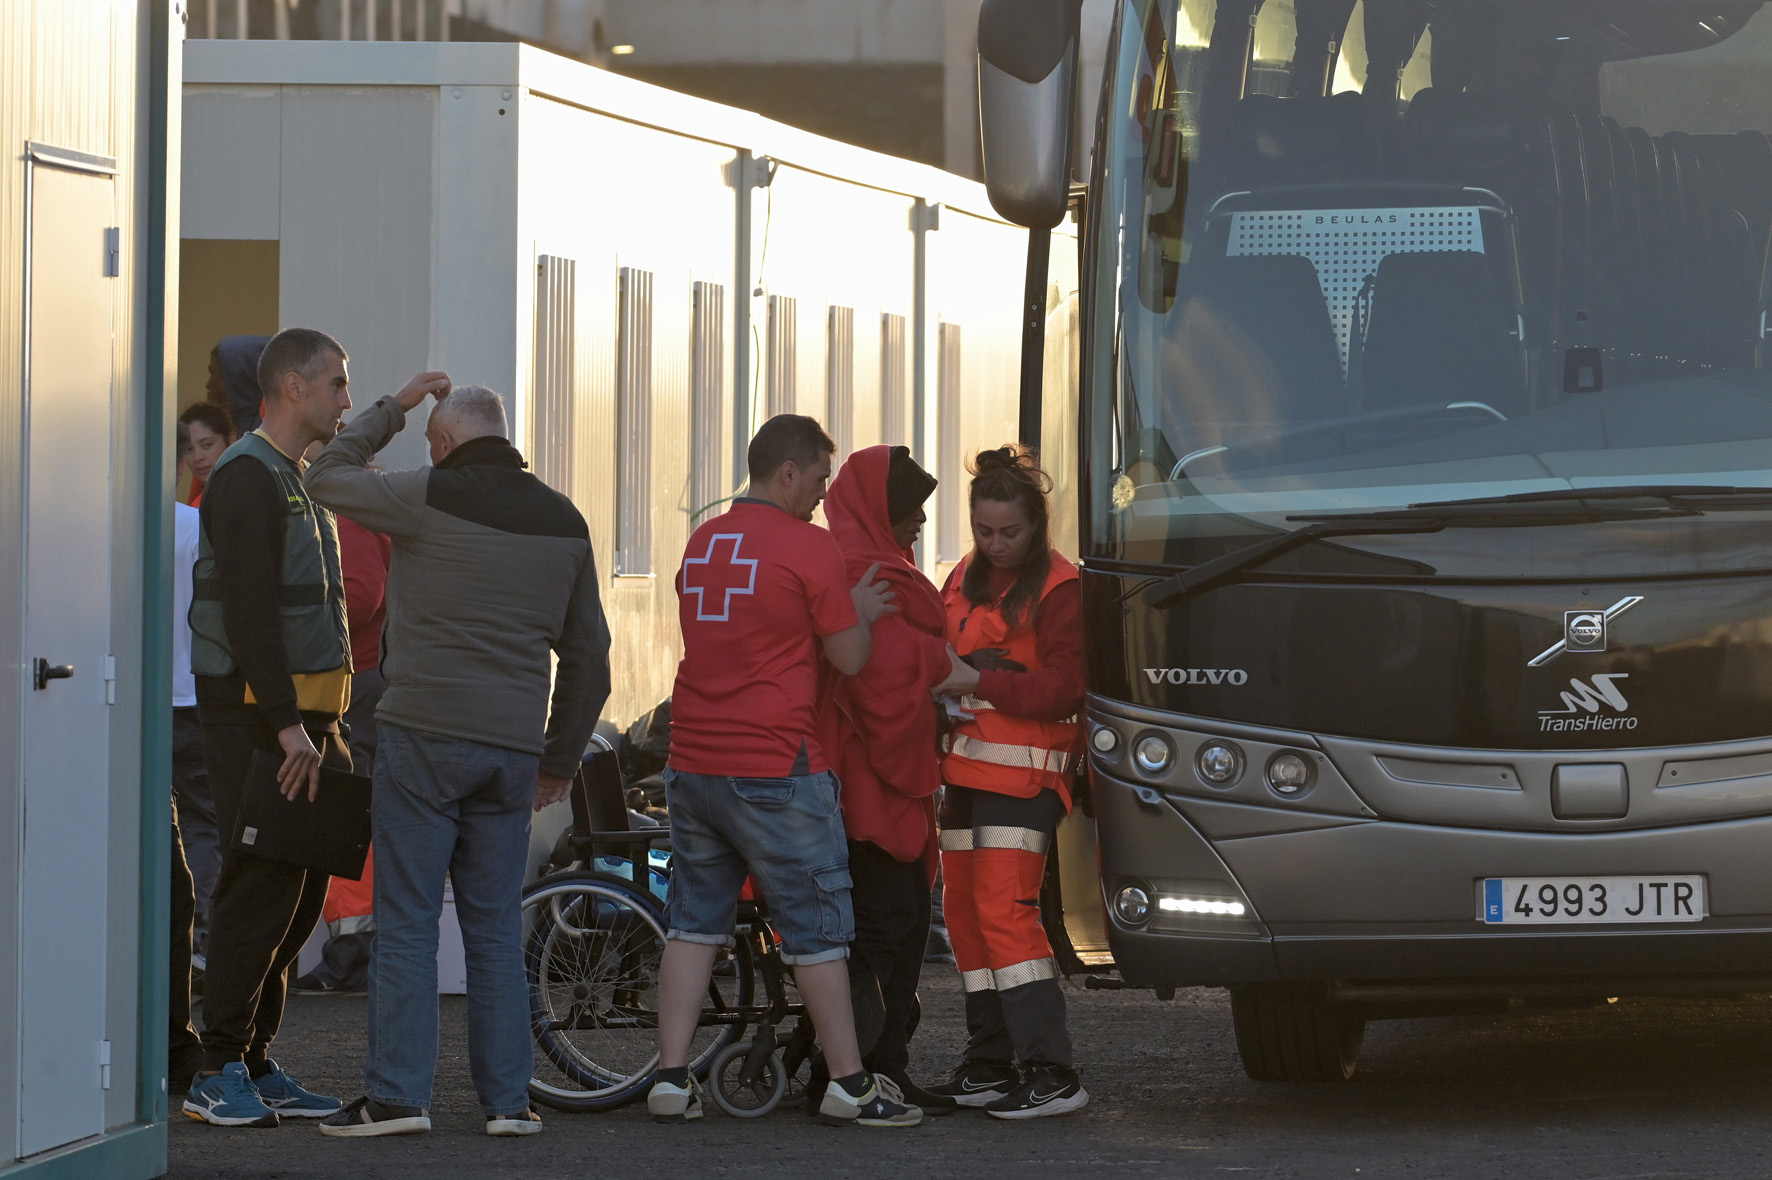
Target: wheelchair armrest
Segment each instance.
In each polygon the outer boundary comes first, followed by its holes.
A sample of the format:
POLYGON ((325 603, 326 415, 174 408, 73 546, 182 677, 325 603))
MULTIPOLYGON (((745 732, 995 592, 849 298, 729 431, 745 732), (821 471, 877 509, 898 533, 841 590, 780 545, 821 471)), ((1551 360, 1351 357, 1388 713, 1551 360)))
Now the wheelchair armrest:
POLYGON ((594 832, 568 835, 568 842, 576 852, 593 853, 600 847, 620 848, 625 846, 629 848, 639 847, 649 849, 657 846, 668 851, 670 829, 665 827, 624 831, 594 832))

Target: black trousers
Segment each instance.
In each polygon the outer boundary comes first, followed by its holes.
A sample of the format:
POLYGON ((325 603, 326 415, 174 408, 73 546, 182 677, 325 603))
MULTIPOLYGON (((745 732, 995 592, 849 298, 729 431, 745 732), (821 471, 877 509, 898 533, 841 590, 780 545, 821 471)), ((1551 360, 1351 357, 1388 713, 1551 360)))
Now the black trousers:
POLYGON ((207 934, 209 910, 220 862, 220 840, 206 766, 203 731, 196 706, 173 708, 173 790, 180 833, 195 900, 193 916, 193 951, 202 952, 207 934))
MULTIPOLYGON (((222 862, 212 902, 204 996, 204 1069, 219 1070, 232 1061, 244 1061, 251 1070, 261 1070, 281 1023, 286 999, 286 975, 321 915, 329 881, 328 875, 233 849, 230 845, 253 752, 261 749, 281 760, 281 749, 270 726, 204 723, 206 761, 223 844, 222 862)), ((351 759, 334 725, 323 729, 310 724, 307 731, 326 765, 349 770, 351 759)))
POLYGON ((194 910, 194 886, 185 857, 177 810, 173 807, 171 822, 170 982, 169 997, 168 1082, 171 1092, 182 1092, 201 1063, 201 1043, 191 1025, 191 968, 194 910))
POLYGON ((875 844, 850 840, 848 844, 856 934, 848 962, 857 1041, 865 1067, 871 1071, 903 1072, 909 1067, 909 1040, 917 1002, 917 990, 930 929, 930 888, 924 862, 902 863, 875 844))

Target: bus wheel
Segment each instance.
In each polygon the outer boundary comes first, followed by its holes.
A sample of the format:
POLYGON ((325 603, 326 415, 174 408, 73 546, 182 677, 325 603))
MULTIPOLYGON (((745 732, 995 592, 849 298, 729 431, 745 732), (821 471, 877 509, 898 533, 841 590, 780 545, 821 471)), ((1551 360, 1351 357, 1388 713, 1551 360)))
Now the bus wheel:
POLYGON ((1322 983, 1293 982, 1231 986, 1230 990, 1235 1037, 1247 1076, 1258 1081, 1329 1082, 1349 1080, 1354 1074, 1364 1035, 1364 1019, 1351 1009, 1327 1001, 1322 983))

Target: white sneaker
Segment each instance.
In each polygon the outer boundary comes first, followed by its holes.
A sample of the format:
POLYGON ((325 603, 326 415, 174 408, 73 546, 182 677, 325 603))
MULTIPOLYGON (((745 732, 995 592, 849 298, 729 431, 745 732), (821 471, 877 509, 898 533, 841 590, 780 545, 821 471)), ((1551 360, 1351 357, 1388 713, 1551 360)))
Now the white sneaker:
POLYGON ((512 1137, 529 1135, 540 1133, 544 1127, 542 1121, 533 1109, 526 1109, 519 1114, 490 1118, 486 1121, 486 1135, 496 1137, 512 1137))
POLYGON ((698 1084, 692 1075, 686 1088, 668 1082, 657 1081, 647 1094, 647 1106, 655 1121, 679 1123, 701 1118, 703 1113, 698 1084))

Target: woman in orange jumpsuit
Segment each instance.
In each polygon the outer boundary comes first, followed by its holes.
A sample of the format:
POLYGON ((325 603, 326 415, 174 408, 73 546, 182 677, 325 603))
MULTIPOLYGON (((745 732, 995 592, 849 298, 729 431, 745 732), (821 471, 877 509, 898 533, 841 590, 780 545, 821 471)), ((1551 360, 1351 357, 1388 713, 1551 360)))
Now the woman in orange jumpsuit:
POLYGON ((948 928, 965 993, 969 1044, 950 1081, 930 1088, 1006 1120, 1042 1117, 1081 1109, 1089 1098, 1074 1070, 1059 973, 1041 921, 1039 901, 1046 860, 1058 824, 1070 807, 1069 776, 1080 751, 1083 690, 1083 632, 1077 568, 1049 545, 1047 499, 1050 481, 1029 452, 1007 447, 977 455, 969 496, 974 547, 944 587, 948 640, 970 669, 949 680, 957 723, 943 759, 940 852, 948 928))

